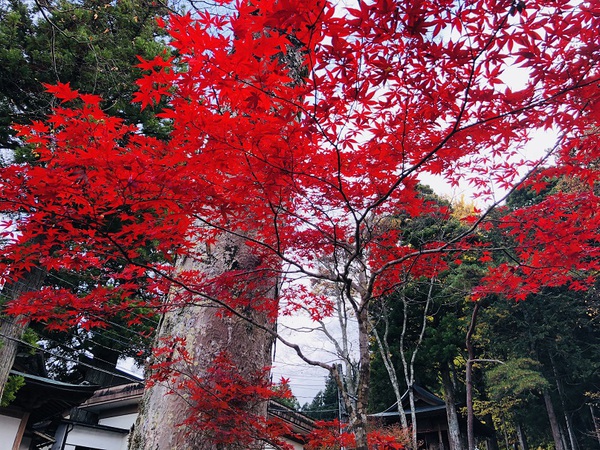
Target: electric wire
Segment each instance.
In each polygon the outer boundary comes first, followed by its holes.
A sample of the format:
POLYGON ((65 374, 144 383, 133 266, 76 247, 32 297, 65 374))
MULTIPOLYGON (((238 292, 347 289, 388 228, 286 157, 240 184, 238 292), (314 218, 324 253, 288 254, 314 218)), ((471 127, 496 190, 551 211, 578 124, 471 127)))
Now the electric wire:
POLYGON ((84 362, 73 359, 63 355, 57 354, 49 350, 34 345, 28 342, 18 338, 12 337, 0 332, 0 337, 2 337, 9 340, 43 352, 72 363, 82 365, 89 368, 111 375, 114 377, 118 377, 126 379, 129 381, 137 383, 143 383, 143 381, 138 378, 134 378, 124 373, 119 373, 108 370, 91 365, 84 362))
MULTIPOLYGON (((107 373, 112 373, 81 361, 73 359, 52 351, 43 347, 34 345, 28 342, 18 338, 8 336, 0 332, 0 336, 1 336, 13 341, 23 344, 31 348, 36 349, 53 356, 53 357, 62 359, 69 362, 73 362, 77 364, 80 364, 89 368, 94 368, 107 373)), ((62 342, 49 338, 44 337, 40 341, 50 341, 56 343, 58 348, 64 348, 72 352, 76 355, 82 354, 90 350, 82 349, 77 349, 62 342)), ((101 358, 94 355, 94 360, 100 362, 110 365, 114 363, 101 358)), ((4 323, 11 324, 8 320, 0 318, 0 321, 4 323)), ((119 350, 108 348, 118 353, 119 350)), ((121 376, 115 373, 114 372, 113 375, 121 376)))
MULTIPOLYGON (((126 331, 129 333, 133 333, 139 335, 142 339, 146 339, 149 337, 134 329, 130 328, 124 326, 99 315, 90 313, 90 316, 103 321, 111 325, 126 331)), ((151 325, 145 324, 149 327, 154 329, 158 326, 159 322, 154 320, 147 316, 143 316, 134 312, 131 312, 133 315, 142 321, 151 322, 151 325)), ((78 289, 78 286, 69 281, 64 279, 53 273, 49 272, 46 275, 69 286, 74 289, 78 289)), ((0 298, 3 298, 5 300, 9 298, 0 291, 0 298)), ((35 267, 41 270, 46 270, 38 265, 34 264, 34 268, 35 267)), ((14 279, 9 279, 10 282, 14 283, 18 281, 14 279)))

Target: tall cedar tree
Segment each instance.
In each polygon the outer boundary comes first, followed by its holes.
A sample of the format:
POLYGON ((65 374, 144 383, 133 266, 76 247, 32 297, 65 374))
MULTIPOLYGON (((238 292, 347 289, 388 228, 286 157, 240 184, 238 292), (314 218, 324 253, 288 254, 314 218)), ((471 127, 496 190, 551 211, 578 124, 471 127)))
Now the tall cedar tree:
MULTIPOLYGON (((146 300, 146 305, 172 311, 187 305, 216 306, 216 319, 247 319, 250 326, 293 347, 305 361, 336 371, 329 363, 311 360, 297 344, 281 337, 265 319, 307 310, 315 320, 331 314, 333 300, 310 293, 299 277, 333 282, 356 321, 359 365, 356 398, 349 398, 342 382, 336 379, 350 419, 343 445, 363 450, 369 448, 366 411, 369 389, 369 311, 372 304, 408 277, 433 277, 474 245, 467 236, 487 224, 485 212, 472 220, 467 231, 415 247, 399 239, 403 232, 390 224, 389 217, 422 214, 429 206, 418 194, 418 176, 433 173, 453 183, 469 180, 481 194, 489 194, 491 177, 507 189, 516 186, 520 176, 539 165, 525 147, 535 130, 557 130, 560 138, 549 154, 555 164, 551 172, 580 180, 579 192, 551 195, 543 202, 505 217, 498 226, 518 244, 511 262, 489 270, 483 285, 473 296, 474 301, 498 291, 519 300, 545 286, 586 289, 598 271, 598 153, 600 18, 596 1, 533 0, 529 2, 495 1, 365 1, 344 11, 323 0, 300 2, 262 0, 235 3, 236 13, 226 16, 204 12, 194 18, 172 16, 166 25, 179 60, 159 57, 138 65, 149 74, 138 81, 137 101, 146 109, 168 98, 170 106, 160 115, 174 126, 167 142, 158 140, 101 111, 98 98, 61 83, 47 87, 61 103, 47 120, 18 130, 33 147, 39 166, 12 165, 1 170, 2 211, 22 211, 0 267, 4 275, 30 269, 36 260, 46 268, 77 271, 96 266, 110 272, 110 281, 79 297, 64 289, 44 289, 34 295, 26 292, 12 303, 10 312, 68 327, 130 309, 138 288, 160 295, 172 288, 169 304, 146 300), (140 250, 150 245, 166 262, 188 257, 206 267, 215 248, 224 253, 223 235, 237 243, 229 250, 244 249, 247 265, 229 257, 230 267, 213 274, 184 263, 177 272, 165 264, 140 261, 140 250), (264 282, 277 279, 285 287, 276 301, 264 282), (318 270, 320 260, 337 261, 329 270, 318 270), (123 259, 129 263, 113 271, 110 262, 123 259), (521 77, 522 83, 509 85, 510 77, 521 77)), ((156 349, 159 380, 189 389, 177 393, 196 426, 190 432, 231 439, 214 445, 233 445, 236 430, 221 421, 203 420, 216 410, 251 415, 242 405, 269 395, 256 371, 247 373, 222 351, 200 378, 180 367, 198 367, 179 336, 162 339, 169 346, 156 349)), ((246 421, 255 431, 244 428, 238 445, 267 438, 268 426, 255 417, 246 421)), ((542 190, 546 173, 532 171, 523 183, 542 190)), ((178 417, 161 425, 172 429, 182 424, 178 417)), ((492 258, 480 247, 482 266, 492 258)))

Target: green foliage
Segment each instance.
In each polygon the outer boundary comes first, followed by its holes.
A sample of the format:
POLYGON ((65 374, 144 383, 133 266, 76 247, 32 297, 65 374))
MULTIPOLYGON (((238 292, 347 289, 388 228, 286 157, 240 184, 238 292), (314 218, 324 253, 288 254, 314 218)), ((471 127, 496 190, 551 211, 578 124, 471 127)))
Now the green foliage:
POLYGON ((298 411, 302 408, 298 400, 295 396, 293 396, 289 398, 288 397, 284 397, 276 398, 276 401, 281 404, 296 411, 298 411))
POLYGON ((27 123, 45 118, 54 102, 53 98, 44 92, 43 83, 67 82, 83 92, 101 95, 104 99, 103 108, 131 123, 142 124, 146 133, 165 137, 166 124, 159 121, 151 111, 140 112, 139 107, 130 103, 140 71, 131 67, 138 62, 136 55, 149 59, 167 50, 160 38, 162 32, 155 23, 155 18, 166 13, 165 9, 153 3, 137 0, 113 2, 94 0, 75 2, 60 0, 50 6, 44 2, 33 6, 20 0, 1 0, 0 5, 0 103, 0 147, 15 149, 17 161, 31 162, 35 159, 29 148, 22 148, 19 140, 15 139, 10 128, 12 123, 27 123))
POLYGON ((10 375, 4 388, 2 398, 0 402, 0 406, 5 407, 12 403, 16 398, 17 393, 21 387, 25 386, 25 381, 24 377, 16 375, 10 375))
POLYGON ((273 399, 278 403, 294 410, 299 411, 301 407, 297 398, 292 394, 288 384, 276 384, 272 386, 272 390, 278 395, 273 399))
POLYGON ((38 344, 40 338, 38 334, 31 328, 26 328, 21 338, 21 340, 29 344, 24 350, 30 355, 34 355, 39 345, 38 344))
MULTIPOLYGON (((492 416, 501 441, 504 433, 508 443, 516 442, 517 424, 523 429, 530 445, 545 448, 552 441, 545 406, 540 394, 544 390, 550 391, 560 418, 569 413, 576 429, 593 430, 591 419, 584 413, 590 392, 597 392, 600 385, 597 368, 600 357, 600 336, 598 322, 600 289, 594 288, 586 292, 574 292, 564 288, 552 288, 519 303, 509 302, 498 296, 481 299, 483 303, 474 337, 477 358, 506 361, 506 364, 476 363, 474 369, 475 408, 480 418, 488 414, 492 416), (560 396, 557 387, 559 383, 564 390, 560 396)), ((466 330, 472 309, 469 295, 485 273, 487 265, 497 263, 511 257, 511 244, 492 229, 471 237, 482 243, 482 252, 487 246, 507 249, 492 255, 493 259, 481 262, 482 253, 473 252, 461 255, 460 260, 452 263, 451 269, 439 277, 434 291, 435 305, 428 318, 426 334, 415 364, 418 382, 435 390, 439 367, 446 362, 457 369, 457 380, 461 379, 466 330)), ((372 409, 380 411, 393 403, 393 394, 379 355, 373 350, 372 367, 372 409)), ((509 203, 510 208, 518 208, 541 202, 547 194, 566 187, 566 181, 546 180, 546 188, 539 192, 524 188, 512 194, 509 203)), ((425 228, 407 232, 407 236, 417 246, 421 236, 435 232, 442 233, 445 225, 451 228, 461 226, 451 215, 446 224, 426 218, 413 219, 411 225, 425 228)), ((412 300, 409 313, 408 346, 417 334, 409 328, 420 325, 423 291, 419 295, 418 279, 403 288, 412 300)), ((390 326, 389 339, 392 353, 397 347, 402 321, 402 310, 391 296, 387 302, 390 326)), ((578 434, 580 446, 592 445, 587 434, 578 434)), ((393 357, 400 377, 402 372, 398 358, 393 357)), ((489 216, 492 221, 499 219, 499 212, 489 216)), ((458 401, 463 386, 457 386, 458 401)))
MULTIPOLYGON (((15 163, 37 164, 37 156, 32 147, 15 138, 11 127, 13 123, 22 124, 43 119, 58 102, 46 93, 43 84, 69 83, 72 87, 86 93, 99 95, 103 98, 102 107, 108 112, 138 126, 148 135, 165 138, 170 124, 155 117, 156 111, 140 111, 139 105, 131 103, 136 88, 135 81, 141 74, 140 69, 133 67, 139 63, 138 55, 146 59, 168 52, 163 31, 156 25, 156 18, 167 14, 167 10, 161 4, 139 0, 128 0, 113 2, 106 0, 53 0, 49 2, 28 2, 20 0, 0 0, 0 134, 0 148, 11 149, 15 163)), ((92 332, 80 329, 68 334, 43 330, 45 324, 32 324, 23 338, 33 346, 41 337, 51 352, 75 359, 79 353, 90 352, 103 360, 114 362, 121 356, 129 356, 141 361, 148 355, 153 323, 146 320, 154 313, 139 309, 112 319, 117 328, 92 332), (136 316, 144 318, 144 323, 131 326, 130 321, 136 316)), ((46 282, 74 291, 80 295, 89 290, 100 280, 101 268, 94 273, 90 271, 73 274, 51 271, 46 282)), ((53 375, 65 379, 71 376, 73 364, 57 357, 51 361, 53 375)), ((148 248, 140 250, 140 258, 150 259, 152 250, 148 248)), ((34 351, 32 346, 25 351, 34 351)))
POLYGON ((531 393, 540 393, 549 387, 549 383, 541 373, 541 366, 538 362, 528 358, 517 358, 498 365, 486 372, 487 379, 489 384, 488 391, 492 399, 499 401, 507 397, 519 397, 531 393))
MULTIPOLYGON (((498 428, 509 430, 520 422, 531 444, 542 445, 551 439, 544 402, 538 392, 545 388, 549 393, 559 418, 571 414, 574 427, 583 430, 593 430, 592 418, 580 412, 586 410, 586 391, 591 392, 597 391, 600 384, 597 371, 597 362, 600 357, 600 335, 598 328, 597 298, 594 289, 584 293, 570 291, 564 288, 552 288, 518 303, 498 300, 491 303, 482 311, 479 338, 481 356, 508 361, 504 366, 485 367, 486 372, 484 391, 489 401, 486 408, 494 417, 498 428), (559 384, 562 388, 562 395, 558 390, 559 384)), ((591 448, 588 433, 580 433, 577 437, 582 448, 591 448)))
POLYGON ((332 420, 338 418, 339 405, 338 396, 338 389, 334 378, 330 374, 326 381, 325 388, 317 393, 317 394, 311 403, 307 403, 302 406, 302 412, 311 417, 317 420, 332 420))
POLYGON ((542 178, 543 187, 538 188, 537 190, 527 186, 516 190, 511 193, 507 199, 506 204, 511 209, 515 209, 527 207, 541 202, 549 195, 555 192, 559 184, 559 180, 555 178, 542 178))

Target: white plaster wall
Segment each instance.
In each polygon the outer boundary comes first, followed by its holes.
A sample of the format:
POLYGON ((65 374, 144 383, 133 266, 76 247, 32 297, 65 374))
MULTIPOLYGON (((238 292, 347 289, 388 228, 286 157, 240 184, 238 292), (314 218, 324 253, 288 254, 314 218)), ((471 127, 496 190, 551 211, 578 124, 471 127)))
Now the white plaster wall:
MULTIPOLYGON (((98 430, 86 427, 76 426, 67 434, 67 441, 64 450, 75 450, 76 446, 82 446, 105 450, 127 450, 127 445, 128 435, 114 433, 104 430, 98 430)), ((127 430, 129 431, 137 418, 137 413, 127 415, 104 418, 99 420, 99 424, 127 430)), ((305 446, 294 441, 284 438, 284 441, 291 445, 294 450, 303 450, 305 446)), ((274 448, 267 445, 266 450, 274 450, 274 448)), ((4 436, 2 429, 0 429, 0 436, 4 436)), ((19 421, 17 420, 15 431, 18 426, 19 421)), ((0 450, 5 450, 3 449, 0 444, 0 450)))
POLYGON ((76 426, 67 435, 65 450, 69 449, 69 444, 73 450, 74 446, 83 446, 103 450, 126 450, 127 446, 127 434, 113 433, 103 430, 99 430, 87 427, 76 426))
POLYGON ((121 415, 112 417, 100 418, 98 422, 100 426, 101 425, 109 426, 126 430, 130 430, 132 426, 135 422, 137 418, 138 414, 136 412, 131 414, 121 415))
POLYGON ((13 446, 19 427, 21 420, 22 419, 1 415, 0 416, 0 448, 5 448, 2 446, 6 445, 6 448, 9 449, 13 446))

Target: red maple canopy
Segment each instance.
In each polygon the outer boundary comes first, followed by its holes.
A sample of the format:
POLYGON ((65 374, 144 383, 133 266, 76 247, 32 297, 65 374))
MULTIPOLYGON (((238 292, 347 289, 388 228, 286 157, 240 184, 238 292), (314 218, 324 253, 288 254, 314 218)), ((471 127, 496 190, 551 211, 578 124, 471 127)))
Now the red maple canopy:
MULTIPOLYGON (((366 264, 371 278, 362 288, 377 294, 400 272, 444 269, 441 252, 464 246, 463 241, 430 243, 420 250, 401 245, 398 229, 384 220, 401 214, 418 215, 428 208, 416 190, 419 173, 437 174, 456 184, 468 178, 484 195, 490 175, 509 188, 538 161, 520 157, 532 133, 540 129, 558 130, 561 138, 545 163, 553 166, 525 182, 540 190, 546 177, 566 176, 580 180, 576 192, 553 195, 532 210, 511 215, 502 225, 523 245, 521 265, 510 274, 503 267, 499 286, 524 286, 528 293, 545 283, 585 283, 584 271, 596 271, 596 210, 598 93, 598 13, 592 2, 542 1, 514 4, 510 2, 365 2, 344 12, 323 1, 295 2, 265 1, 236 4, 239 13, 225 17, 202 12, 197 18, 172 16, 167 26, 178 56, 139 63, 149 73, 140 80, 137 100, 146 108, 167 96, 170 105, 160 115, 174 126, 168 143, 147 137, 100 111, 97 97, 78 93, 65 84, 47 87, 63 103, 46 122, 19 129, 38 159, 34 165, 12 165, 2 169, 2 210, 12 215, 15 234, 5 247, 2 270, 6 280, 38 263, 49 271, 95 269, 99 287, 83 298, 65 291, 47 293, 48 301, 31 303, 26 297, 11 308, 44 320, 61 312, 64 326, 77 321, 88 311, 105 314, 127 307, 128 300, 139 287, 163 293, 164 262, 208 244, 223 231, 246 235, 268 269, 279 270, 281 264, 309 275, 323 276, 317 266, 322 257, 338 254, 344 264, 366 264), (527 79, 517 88, 506 85, 513 73, 527 79), (142 250, 160 255, 160 265, 141 255, 142 250)), ((202 290, 202 281, 196 279, 194 289, 202 290)))
MULTIPOLYGON (((277 302, 244 295, 244 287, 275 273, 285 281, 305 277, 340 284, 357 314, 367 310, 370 302, 410 276, 435 275, 475 244, 468 237, 487 222, 485 213, 472 219, 469 231, 415 248, 402 241, 402 224, 394 218, 418 216, 436 208, 419 194, 418 181, 421 174, 435 174, 454 184, 470 182, 479 194, 488 195, 490 177, 509 189, 516 186, 542 190, 550 178, 566 177, 575 188, 548 196, 542 202, 504 217, 499 228, 515 242, 514 261, 491 270, 478 295, 497 292, 519 299, 547 284, 585 288, 597 274, 600 221, 598 203, 600 91, 600 15, 596 1, 534 0, 523 2, 489 0, 455 1, 363 1, 345 10, 323 0, 235 2, 236 13, 224 16, 205 12, 192 16, 172 16, 166 25, 176 57, 161 57, 138 64, 147 74, 139 80, 136 98, 145 109, 167 101, 159 117, 173 126, 167 142, 145 136, 99 109, 99 98, 74 91, 65 83, 47 87, 62 103, 47 120, 18 130, 38 159, 33 165, 15 164, 2 168, 0 209, 8 215, 0 273, 7 282, 38 265, 51 273, 89 271, 96 286, 83 294, 76 289, 48 287, 10 303, 9 312, 51 322, 59 329, 83 323, 94 326, 99 320, 140 307, 164 308, 164 296, 172 282, 185 289, 166 306, 178 306, 199 295, 234 313, 250 306, 277 316, 277 302), (260 264, 249 274, 235 268, 216 278, 200 273, 174 271, 174 261, 190 254, 209 259, 211 246, 226 233, 243 237, 260 264), (541 129, 558 133, 557 145, 540 160, 529 155, 528 141, 541 129)), ((331 299, 316 296, 301 285, 284 302, 287 314, 305 306, 316 319, 331 312, 331 299)))

